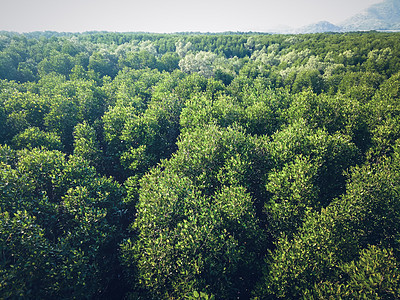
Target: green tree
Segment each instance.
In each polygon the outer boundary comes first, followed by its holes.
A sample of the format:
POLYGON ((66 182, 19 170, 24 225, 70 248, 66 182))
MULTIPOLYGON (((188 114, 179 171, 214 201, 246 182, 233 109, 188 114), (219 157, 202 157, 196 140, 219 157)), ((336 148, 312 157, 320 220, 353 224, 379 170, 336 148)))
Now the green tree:
POLYGON ((376 92, 374 97, 367 106, 367 110, 371 116, 368 121, 372 135, 372 147, 370 151, 373 156, 378 156, 392 153, 396 140, 400 138, 400 129, 399 125, 400 111, 399 103, 400 93, 399 85, 400 75, 398 72, 381 85, 381 87, 376 92))
POLYGON ((89 162, 93 166, 100 168, 101 158, 101 153, 94 128, 89 125, 85 120, 84 122, 77 125, 75 127, 73 135, 74 135, 74 152, 73 150, 74 155, 82 157, 85 160, 89 162))
POLYGON ((171 72, 179 68, 179 63, 180 59, 179 55, 175 52, 168 52, 161 56, 161 57, 158 62, 159 63, 159 67, 158 67, 160 71, 164 70, 168 72, 171 72))
POLYGON ((397 257, 399 229, 398 223, 399 215, 398 211, 400 203, 397 191, 399 184, 398 160, 398 148, 393 159, 383 159, 380 163, 353 168, 347 187, 346 194, 334 201, 325 209, 308 215, 303 225, 293 239, 283 235, 276 243, 277 249, 270 253, 270 258, 266 276, 257 293, 265 298, 270 292, 278 297, 296 299, 307 293, 318 299, 318 293, 341 295, 339 288, 343 285, 343 296, 350 296, 361 292, 361 296, 376 295, 393 297, 398 291, 398 276, 392 264, 387 271, 395 277, 379 279, 379 268, 387 268, 389 259, 395 264, 394 260, 383 250, 367 249, 372 245, 387 249, 393 248, 393 256, 397 257), (377 256, 368 264, 365 260, 375 252, 377 256), (376 270, 377 274, 371 275, 369 266, 376 270), (387 288, 383 291, 380 286, 387 283, 387 288))
POLYGON ((342 172, 359 162, 359 149, 353 144, 348 136, 340 134, 329 135, 326 131, 321 129, 313 130, 301 119, 295 123, 290 125, 275 133, 272 137, 272 141, 268 144, 268 148, 275 171, 280 170, 288 164, 294 162, 300 155, 310 160, 309 162, 318 166, 314 184, 317 186, 319 191, 318 200, 319 205, 324 206, 328 205, 331 200, 345 192, 345 177, 342 172))
POLYGON ((300 119, 304 119, 308 125, 315 129, 319 128, 323 128, 331 134, 339 133, 350 136, 359 149, 365 152, 370 146, 371 133, 367 121, 367 112, 362 104, 357 99, 345 97, 341 95, 331 96, 325 94, 317 95, 309 90, 294 96, 289 109, 284 113, 289 122, 296 122, 300 119))
POLYGON ((321 93, 324 89, 324 83, 321 75, 319 71, 315 69, 309 69, 311 70, 306 69, 297 73, 294 81, 292 87, 292 92, 295 93, 303 91, 305 89, 310 88, 316 93, 321 93))
POLYGON ((57 133, 60 137, 66 151, 68 152, 72 152, 73 142, 73 132, 74 128, 78 122, 78 117, 79 107, 77 103, 66 97, 61 95, 58 95, 52 99, 52 101, 49 112, 43 118, 45 127, 48 131, 52 131, 57 133))
POLYGON ((90 56, 89 60, 89 64, 88 66, 89 70, 93 70, 96 74, 97 72, 101 77, 106 76, 114 77, 117 73, 118 71, 117 69, 117 65, 116 58, 110 54, 106 53, 99 52, 95 52, 90 56))
POLYGON ((183 58, 179 61, 179 66, 182 71, 190 74, 195 72, 207 78, 208 78, 214 75, 214 69, 213 64, 217 56, 211 52, 200 51, 196 54, 190 53, 183 58))
POLYGON ((394 257, 392 249, 387 249, 374 246, 371 246, 361 251, 359 259, 342 265, 341 268, 348 279, 345 283, 337 282, 322 282, 316 285, 316 299, 327 298, 356 299, 397 299, 400 295, 400 276, 397 259, 394 257))
POLYGON ((212 198, 203 197, 189 179, 164 171, 155 170, 152 174, 143 180, 138 207, 138 216, 134 226, 139 232, 138 241, 133 246, 129 240, 122 247, 124 260, 128 267, 133 267, 136 260, 139 274, 139 282, 155 296, 165 298, 181 298, 193 291, 200 290, 225 298, 244 296, 248 293, 247 288, 253 278, 257 276, 257 252, 262 250, 262 233, 258 226, 254 212, 251 199, 244 189, 239 187, 225 187, 212 198))
POLYGON ((57 52, 53 52, 53 53, 49 55, 50 56, 45 58, 37 65, 38 71, 40 76, 42 76, 52 73, 52 72, 63 75, 64 75, 67 79, 72 69, 74 66, 73 59, 70 55, 64 54, 57 52))
POLYGON ((63 146, 59 136, 53 132, 45 132, 36 127, 31 127, 14 136, 11 142, 16 149, 21 149, 26 148, 31 149, 37 147, 42 147, 48 150, 63 150, 63 146))
POLYGON ((171 298, 181 298, 195 291, 202 291, 220 298, 248 297, 252 284, 260 272, 258 257, 262 256, 267 246, 266 237, 260 225, 258 207, 263 195, 263 189, 260 180, 264 172, 265 162, 259 154, 262 153, 262 143, 258 142, 237 129, 221 129, 215 126, 206 126, 184 133, 178 143, 179 149, 169 160, 163 161, 161 165, 142 179, 137 208, 138 214, 133 226, 138 235, 137 240, 132 239, 123 245, 123 258, 129 270, 137 270, 139 277, 139 285, 145 288, 156 297, 171 298))
POLYGON ((12 159, 12 151, 2 148, 2 155, 0 184, 1 188, 0 201, 0 223, 1 267, 0 276, 1 280, 0 297, 9 298, 23 297, 46 298, 63 297, 67 295, 78 298, 86 298, 97 297, 106 292, 111 281, 115 281, 118 276, 117 245, 121 241, 123 229, 121 222, 122 203, 115 200, 123 198, 123 192, 118 184, 109 179, 97 176, 96 171, 82 158, 71 156, 66 160, 65 155, 58 151, 50 151, 42 149, 24 150, 18 152, 16 158, 12 159))

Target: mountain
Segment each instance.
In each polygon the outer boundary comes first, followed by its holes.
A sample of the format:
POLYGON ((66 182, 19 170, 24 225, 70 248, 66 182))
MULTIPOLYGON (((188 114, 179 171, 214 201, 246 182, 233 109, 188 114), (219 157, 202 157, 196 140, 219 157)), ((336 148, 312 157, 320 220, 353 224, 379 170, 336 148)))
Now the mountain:
POLYGON ((317 23, 312 24, 302 27, 297 30, 296 29, 296 33, 313 33, 332 32, 339 32, 343 29, 342 28, 331 23, 326 21, 322 21, 317 23))
POLYGON ((278 33, 310 33, 333 32, 364 31, 374 30, 383 31, 400 31, 400 0, 386 0, 373 5, 358 14, 357 14, 341 23, 336 25, 326 21, 323 21, 305 26, 297 29, 283 28, 272 30, 269 32, 278 33))
POLYGON ((339 24, 343 31, 354 31, 377 30, 400 30, 400 0, 386 0, 382 2, 371 6, 362 12, 344 21, 343 23, 339 24))

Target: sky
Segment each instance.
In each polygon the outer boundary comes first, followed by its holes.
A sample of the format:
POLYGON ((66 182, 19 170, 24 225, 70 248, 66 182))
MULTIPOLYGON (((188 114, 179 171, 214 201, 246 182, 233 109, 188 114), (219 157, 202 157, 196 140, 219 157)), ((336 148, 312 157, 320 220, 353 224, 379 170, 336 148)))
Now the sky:
POLYGON ((240 31, 266 31, 283 26, 287 26, 295 28, 321 21, 327 21, 337 24, 375 3, 383 2, 380 0, 216 0, 103 0, 0 0, 0 30, 21 32, 44 31, 73 32, 98 31, 127 32, 156 32, 160 33, 192 31, 207 32, 240 31))

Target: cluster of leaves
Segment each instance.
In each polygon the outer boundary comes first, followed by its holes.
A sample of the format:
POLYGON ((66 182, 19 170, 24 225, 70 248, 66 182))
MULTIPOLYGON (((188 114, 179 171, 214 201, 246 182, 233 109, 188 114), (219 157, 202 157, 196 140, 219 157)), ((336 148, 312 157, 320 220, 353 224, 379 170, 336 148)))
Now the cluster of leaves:
POLYGON ((1 250, 0 293, 4 298, 27 297, 53 298, 62 295, 70 295, 77 298, 95 297, 106 292, 105 287, 115 279, 114 264, 118 261, 117 250, 113 244, 114 239, 118 239, 121 228, 119 215, 124 209, 120 201, 114 201, 124 196, 123 188, 110 178, 99 177, 95 169, 79 156, 66 156, 60 151, 37 148, 15 151, 6 146, 1 146, 1 181, 0 223, 1 233, 0 238, 1 250))
POLYGON ((69 34, 45 33, 17 34, 2 32, 0 36, 0 298, 181 299, 373 298, 378 299, 396 299, 400 297, 400 274, 397 262, 400 258, 400 169, 400 46, 398 33, 369 33, 291 35, 268 35, 244 33, 212 34, 139 34, 99 33, 69 34))

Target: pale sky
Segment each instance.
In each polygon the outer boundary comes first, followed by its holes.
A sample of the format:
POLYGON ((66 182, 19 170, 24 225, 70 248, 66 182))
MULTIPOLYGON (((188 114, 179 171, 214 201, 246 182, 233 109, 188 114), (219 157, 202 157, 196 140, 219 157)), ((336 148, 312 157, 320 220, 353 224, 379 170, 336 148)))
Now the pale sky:
POLYGON ((298 27, 325 20, 336 24, 370 6, 383 0, 239 0, 147 0, 64 0, 0 0, 0 30, 23 32, 51 30, 62 32, 107 31, 130 32, 141 31, 162 33, 167 32, 193 31, 210 32, 233 31, 266 31, 281 25, 293 27, 298 27))

